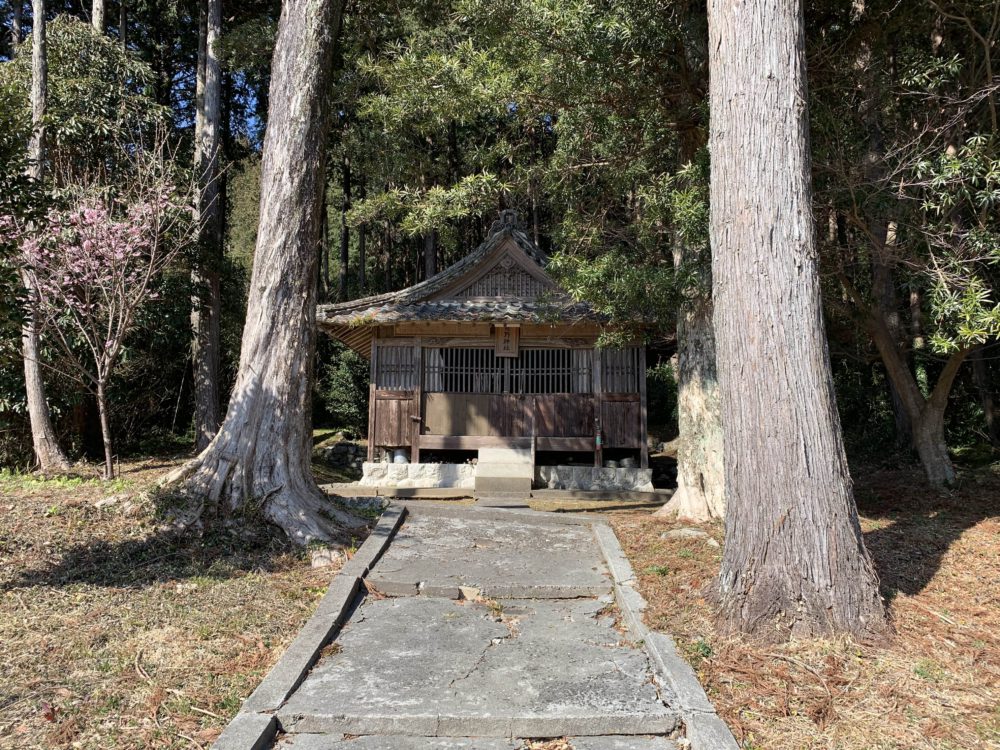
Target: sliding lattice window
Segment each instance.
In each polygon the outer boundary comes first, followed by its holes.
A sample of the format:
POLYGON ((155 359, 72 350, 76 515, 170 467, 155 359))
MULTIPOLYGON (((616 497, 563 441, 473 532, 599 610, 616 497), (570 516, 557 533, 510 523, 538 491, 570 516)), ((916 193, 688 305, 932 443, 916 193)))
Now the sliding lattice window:
POLYGON ((587 393, 592 391, 592 351, 583 349, 522 349, 517 358, 497 357, 491 348, 432 348, 424 350, 424 389, 429 392, 468 393, 511 393, 534 394, 563 393, 587 393))
POLYGON ((603 393, 635 393, 639 391, 640 349, 635 347, 620 349, 606 349, 601 352, 601 380, 603 393))
POLYGON ((414 346, 410 345, 378 345, 374 351, 375 361, 375 382, 377 388, 385 390, 411 390, 417 386, 417 375, 414 346))

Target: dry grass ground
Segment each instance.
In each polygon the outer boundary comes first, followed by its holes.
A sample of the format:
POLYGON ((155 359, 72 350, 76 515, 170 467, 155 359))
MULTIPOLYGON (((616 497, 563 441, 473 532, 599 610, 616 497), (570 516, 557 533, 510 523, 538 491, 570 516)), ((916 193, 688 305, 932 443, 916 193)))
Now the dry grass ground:
MULTIPOLYGON (((713 701, 746 750, 909 750, 919 748, 966 750, 1000 747, 1000 472, 995 468, 968 475, 957 490, 939 496, 929 492, 917 471, 893 471, 860 476, 856 490, 866 542, 875 560, 896 629, 895 636, 881 644, 859 645, 845 639, 759 646, 714 634, 708 597, 721 561, 721 548, 709 546, 704 539, 662 539, 661 533, 685 524, 650 517, 647 513, 622 512, 611 518, 639 576, 643 593, 650 603, 646 618, 651 627, 673 634, 702 679, 713 701)), ((721 524, 704 528, 720 543, 723 535, 721 524)))
POLYGON ((164 461, 125 466, 122 479, 111 486, 96 480, 43 480, 0 474, 0 748, 207 748, 309 616, 335 570, 311 568, 307 553, 292 549, 280 535, 253 523, 254 533, 220 530, 201 537, 161 532, 158 509, 145 491, 164 470, 164 461), (102 508, 94 503, 111 495, 119 498, 102 508))

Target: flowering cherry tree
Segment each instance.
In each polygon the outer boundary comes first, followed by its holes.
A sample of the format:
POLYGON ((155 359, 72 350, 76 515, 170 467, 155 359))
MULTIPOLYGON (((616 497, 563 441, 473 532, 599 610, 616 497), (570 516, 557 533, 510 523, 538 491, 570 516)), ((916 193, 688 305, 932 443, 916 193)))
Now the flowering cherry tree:
POLYGON ((189 196, 182 195, 169 181, 148 175, 139 177, 116 197, 106 191, 85 193, 62 207, 50 210, 45 219, 33 227, 20 229, 10 218, 0 219, 0 233, 16 234, 20 242, 23 270, 29 281, 30 299, 42 327, 62 354, 62 371, 79 382, 97 398, 105 457, 104 478, 114 477, 112 441, 107 406, 106 389, 141 306, 156 298, 156 282, 161 273, 196 237, 189 196))

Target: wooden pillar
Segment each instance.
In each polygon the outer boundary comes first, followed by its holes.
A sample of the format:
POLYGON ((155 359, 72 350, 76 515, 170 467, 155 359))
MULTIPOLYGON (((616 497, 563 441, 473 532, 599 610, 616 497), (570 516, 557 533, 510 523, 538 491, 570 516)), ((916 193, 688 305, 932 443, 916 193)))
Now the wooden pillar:
POLYGON ((646 357, 645 345, 639 345, 638 350, 638 368, 637 375, 640 399, 640 425, 641 433, 640 466, 644 469, 648 468, 649 462, 647 411, 646 357))
POLYGON ((537 445, 537 397, 532 394, 531 399, 530 426, 531 444, 531 463, 533 477, 535 473, 537 445))
POLYGON ((600 442, 597 441, 597 436, 600 435, 601 426, 603 391, 603 374, 602 370, 603 358, 602 350, 595 346, 593 350, 593 380, 594 402, 594 443, 594 466, 598 468, 603 467, 603 435, 600 442))
POLYGON ((414 369, 414 384, 411 411, 411 436, 410 457, 411 463, 420 463, 420 436, 422 432, 423 420, 422 416, 423 412, 422 398, 423 392, 423 364, 422 339, 418 337, 414 341, 414 351, 413 355, 414 369))
POLYGON ((367 459, 369 463, 374 461, 374 449, 376 407, 376 365, 378 353, 377 340, 373 338, 371 345, 370 368, 369 407, 368 436, 368 448, 367 459))

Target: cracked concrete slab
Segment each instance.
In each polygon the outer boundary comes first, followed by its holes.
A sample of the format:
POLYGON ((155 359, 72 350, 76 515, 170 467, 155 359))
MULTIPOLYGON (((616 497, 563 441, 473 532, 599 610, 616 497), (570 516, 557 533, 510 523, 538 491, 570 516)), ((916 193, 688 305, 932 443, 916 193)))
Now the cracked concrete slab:
POLYGON ((323 658, 277 714, 284 730, 303 733, 379 734, 463 737, 472 735, 497 738, 669 733, 678 725, 678 714, 661 701, 645 651, 625 641, 604 611, 608 600, 501 600, 495 604, 420 597, 366 600, 338 636, 339 650, 323 658))
POLYGON ((613 584, 589 524, 539 524, 524 520, 492 520, 485 522, 474 517, 415 516, 407 520, 384 555, 373 568, 367 579, 377 590, 392 596, 417 595, 458 596, 459 587, 476 587, 485 596, 495 598, 566 598, 599 596, 611 592, 613 584))

